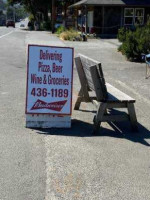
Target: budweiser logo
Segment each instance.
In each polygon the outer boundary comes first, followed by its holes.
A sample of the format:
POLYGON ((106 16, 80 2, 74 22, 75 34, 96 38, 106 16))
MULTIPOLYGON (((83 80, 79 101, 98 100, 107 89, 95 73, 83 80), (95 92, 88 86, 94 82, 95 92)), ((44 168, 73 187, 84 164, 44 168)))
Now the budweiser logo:
POLYGON ((37 100, 36 102, 31 109, 32 110, 43 109, 47 109, 56 111, 60 112, 64 106, 66 104, 67 100, 55 102, 48 103, 41 100, 37 100))

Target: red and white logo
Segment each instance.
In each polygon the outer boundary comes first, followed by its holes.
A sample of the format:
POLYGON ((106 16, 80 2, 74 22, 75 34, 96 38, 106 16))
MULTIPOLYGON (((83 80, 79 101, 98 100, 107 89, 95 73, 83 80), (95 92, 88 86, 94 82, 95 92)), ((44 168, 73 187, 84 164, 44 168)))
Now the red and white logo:
POLYGON ((55 102, 48 103, 41 100, 37 100, 36 102, 31 109, 32 110, 44 109, 53 110, 59 112, 61 111, 67 102, 67 100, 55 102))

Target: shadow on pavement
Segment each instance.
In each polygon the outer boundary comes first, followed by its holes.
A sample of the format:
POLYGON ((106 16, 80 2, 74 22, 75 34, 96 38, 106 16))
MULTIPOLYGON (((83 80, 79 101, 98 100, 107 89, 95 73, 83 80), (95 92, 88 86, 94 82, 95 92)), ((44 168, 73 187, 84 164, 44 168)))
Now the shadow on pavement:
POLYGON ((150 139, 150 131, 148 130, 140 124, 138 122, 138 125, 139 131, 137 132, 136 133, 131 131, 130 123, 128 122, 110 123, 108 124, 112 127, 105 128, 107 127, 103 127, 103 123, 102 122, 102 126, 99 131, 97 135, 93 135, 92 133, 93 129, 93 125, 87 122, 86 122, 79 120, 74 119, 73 121, 72 119, 72 128, 70 129, 62 129, 64 128, 58 129, 54 128, 48 129, 36 129, 38 134, 51 135, 55 135, 73 137, 109 137, 126 139, 133 142, 138 143, 139 143, 146 146, 150 146, 150 144, 144 139, 150 139))

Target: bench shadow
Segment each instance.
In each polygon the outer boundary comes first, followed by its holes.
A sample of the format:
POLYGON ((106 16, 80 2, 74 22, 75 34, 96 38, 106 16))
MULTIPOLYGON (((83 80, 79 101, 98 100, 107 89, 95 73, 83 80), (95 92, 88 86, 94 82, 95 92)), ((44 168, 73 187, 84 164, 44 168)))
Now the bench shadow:
POLYGON ((132 132, 130 127, 130 123, 128 122, 110 123, 108 124, 112 127, 105 128, 107 127, 103 127, 103 123, 98 133, 95 135, 92 134, 93 128, 93 124, 88 123, 80 120, 74 119, 72 121, 72 128, 70 129, 63 129, 65 128, 58 129, 54 128, 48 129, 33 129, 36 130, 38 134, 62 136, 75 137, 109 137, 126 139, 135 143, 139 143, 146 146, 150 146, 150 145, 146 140, 146 139, 150 139, 150 131, 140 124, 138 122, 138 132, 132 132))
MULTIPOLYGON (((139 143, 146 146, 150 146, 150 143, 147 142, 146 139, 150 139, 150 131, 142 125, 139 122, 138 125, 138 132, 134 132, 131 130, 131 126, 129 122, 120 122, 112 123, 112 122, 108 124, 111 126, 115 133, 117 133, 124 139, 126 139, 135 143, 139 143)), ((103 132, 101 135, 102 136, 109 136, 114 137, 113 135, 109 135, 109 133, 107 133, 104 129, 103 132)))

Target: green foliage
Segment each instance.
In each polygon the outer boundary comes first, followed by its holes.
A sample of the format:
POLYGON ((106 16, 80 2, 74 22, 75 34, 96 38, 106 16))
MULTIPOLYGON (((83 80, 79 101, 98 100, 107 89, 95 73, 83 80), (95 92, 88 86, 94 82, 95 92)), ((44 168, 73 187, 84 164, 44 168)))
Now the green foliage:
POLYGON ((51 25, 50 21, 43 21, 42 23, 41 21, 40 28, 40 29, 46 31, 51 29, 51 25))
POLYGON ((125 28, 120 29, 118 33, 118 38, 122 43, 122 45, 117 49, 120 51, 127 57, 127 59, 134 61, 132 60, 139 60, 141 59, 141 55, 142 53, 147 54, 150 52, 150 21, 148 21, 148 23, 143 27, 139 27, 138 25, 134 31, 128 30, 123 29, 125 28))
POLYGON ((34 21, 34 17, 31 13, 28 18, 29 18, 29 21, 34 21))
POLYGON ((15 8, 16 18, 19 19, 25 19, 23 18, 27 17, 27 13, 23 7, 22 6, 18 6, 15 8))
POLYGON ((41 12, 46 20, 48 17, 48 10, 50 9, 51 5, 51 1, 49 0, 43 0, 45 1, 41 0, 8 0, 9 5, 19 4, 24 6, 25 10, 29 13, 33 15, 35 20, 39 19, 38 18, 38 13, 41 12))
POLYGON ((123 27, 119 29, 118 34, 117 36, 119 41, 122 42, 124 42, 126 39, 126 33, 127 29, 126 31, 125 27, 123 27))
POLYGON ((66 30, 64 26, 61 25, 61 26, 57 28, 56 33, 57 34, 59 35, 66 30))
POLYGON ((129 31, 126 35, 126 39, 123 43, 121 49, 123 54, 125 54, 128 59, 132 59, 133 57, 133 60, 136 55, 137 57, 137 46, 138 46, 135 36, 134 38, 134 33, 131 31, 129 31))

